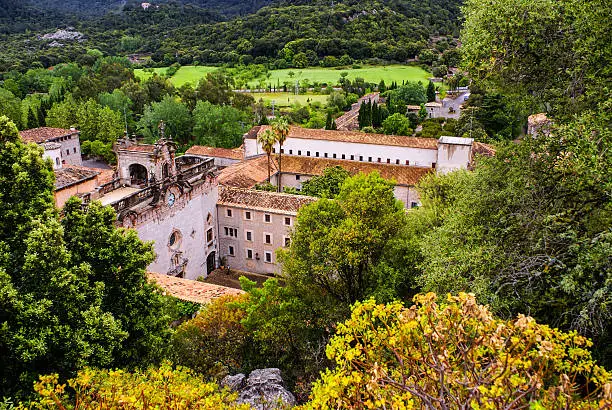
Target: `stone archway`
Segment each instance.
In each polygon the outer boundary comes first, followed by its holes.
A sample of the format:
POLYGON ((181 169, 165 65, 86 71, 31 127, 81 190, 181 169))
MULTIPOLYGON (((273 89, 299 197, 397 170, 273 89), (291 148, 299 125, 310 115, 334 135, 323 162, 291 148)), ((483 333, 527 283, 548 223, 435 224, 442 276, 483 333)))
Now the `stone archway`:
POLYGON ((148 172, 145 166, 137 163, 132 163, 128 169, 130 177, 130 184, 133 186, 146 186, 148 182, 148 172))

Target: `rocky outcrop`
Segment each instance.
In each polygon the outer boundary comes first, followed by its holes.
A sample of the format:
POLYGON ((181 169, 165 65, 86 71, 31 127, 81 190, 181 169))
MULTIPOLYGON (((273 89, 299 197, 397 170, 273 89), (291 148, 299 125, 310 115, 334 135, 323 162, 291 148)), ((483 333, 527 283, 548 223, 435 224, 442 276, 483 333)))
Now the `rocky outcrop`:
POLYGON ((51 33, 43 35, 41 39, 48 40, 71 41, 80 40, 84 38, 83 34, 71 28, 66 29, 58 29, 55 33, 51 33))
POLYGON ((296 405, 296 400, 292 393, 285 389, 280 370, 276 368, 270 368, 266 369, 258 369, 251 372, 248 378, 243 374, 238 374, 234 376, 226 376, 222 381, 221 385, 239 393, 238 402, 241 404, 246 403, 256 410, 285 409, 290 408, 296 405))

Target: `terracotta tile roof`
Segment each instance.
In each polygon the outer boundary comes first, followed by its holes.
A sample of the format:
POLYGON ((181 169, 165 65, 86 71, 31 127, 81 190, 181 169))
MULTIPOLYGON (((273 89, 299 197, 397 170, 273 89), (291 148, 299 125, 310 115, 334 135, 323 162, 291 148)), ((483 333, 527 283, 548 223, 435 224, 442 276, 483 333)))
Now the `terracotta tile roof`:
POLYGON ((242 147, 232 149, 211 147, 207 146, 200 146, 196 145, 189 148, 184 154, 191 155, 198 155, 210 157, 225 158, 229 159, 242 160, 244 155, 242 147))
POLYGON ((299 208, 316 200, 316 198, 307 196, 278 193, 248 189, 220 186, 219 191, 218 205, 245 207, 255 210, 270 211, 282 211, 283 213, 296 214, 299 208))
POLYGON ((149 144, 139 144, 137 145, 131 145, 127 147, 120 147, 120 150, 123 150, 135 152, 153 152, 155 149, 155 145, 149 144))
POLYGON ((26 142, 40 143, 44 142, 65 136, 67 136, 80 133, 78 130, 74 130, 58 128, 44 127, 30 129, 28 130, 20 131, 20 135, 22 139, 26 142))
POLYGON ((98 171, 88 168, 69 165, 64 165, 63 167, 54 171, 56 180, 55 183, 55 189, 59 190, 78 184, 96 177, 99 173, 98 171))
POLYGON ((242 290, 191 280, 169 276, 164 274, 154 273, 148 273, 149 280, 153 281, 169 295, 181 300, 191 302, 202 304, 208 303, 220 297, 228 295, 238 295, 244 293, 242 290))
POLYGON ((309 157, 284 155, 282 161, 282 171, 288 173, 306 175, 322 175, 325 169, 331 167, 339 166, 345 169, 352 175, 360 173, 368 174, 377 170, 384 179, 395 180, 398 185, 406 185, 413 186, 424 176, 434 171, 432 168, 416 167, 400 165, 393 165, 384 163, 351 161, 309 157))
POLYGON ((496 151, 494 147, 491 145, 480 142, 474 142, 472 146, 472 154, 476 154, 490 157, 495 155, 496 151))
POLYGON ((218 179, 219 183, 223 185, 244 188, 250 188, 267 180, 268 174, 267 161, 267 157, 263 156, 250 159, 229 166, 220 171, 218 179))
MULTIPOLYGON (((346 131, 334 131, 315 129, 309 129, 292 126, 290 129, 289 138, 305 139, 324 140, 339 142, 360 143, 378 145, 397 146, 426 149, 437 149, 438 141, 433 138, 425 138, 397 136, 378 134, 368 134, 360 132, 346 131)), ((258 131, 251 130, 246 134, 246 138, 255 138, 261 133, 270 128, 269 126, 261 126, 258 131)))

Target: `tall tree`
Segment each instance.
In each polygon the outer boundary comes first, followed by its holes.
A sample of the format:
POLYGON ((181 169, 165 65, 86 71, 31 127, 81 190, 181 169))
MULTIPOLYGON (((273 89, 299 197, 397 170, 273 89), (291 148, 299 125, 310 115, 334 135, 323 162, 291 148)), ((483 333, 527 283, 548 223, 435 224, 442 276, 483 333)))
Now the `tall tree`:
POLYGON ((193 134, 196 144, 228 148, 234 148, 240 146, 249 120, 245 113, 231 106, 224 106, 214 105, 207 101, 198 101, 196 107, 193 111, 193 117, 194 123, 193 130, 193 134))
MULTIPOLYGON (((257 141, 262 147, 267 156, 268 180, 270 183, 271 175, 271 164, 270 159, 274 146, 276 142, 276 137, 273 131, 267 129, 257 137, 257 141)), ((278 183, 280 185, 281 174, 279 172, 278 183)))
POLYGON ((427 102, 435 102, 436 98, 436 92, 434 83, 430 80, 428 84, 426 92, 427 96, 427 102))
POLYGON ((279 171, 278 188, 278 192, 281 192, 281 180, 280 176, 282 175, 282 147, 288 136, 290 131, 290 127, 288 121, 285 117, 277 117, 272 123, 272 130, 275 134, 276 140, 279 144, 279 171))
POLYGON ((192 133, 193 119, 189 110, 186 106, 170 95, 166 95, 161 102, 154 102, 150 105, 145 107, 144 113, 137 125, 139 131, 149 142, 153 142, 160 137, 158 126, 161 120, 166 124, 166 137, 174 138, 180 145, 187 146, 192 133))

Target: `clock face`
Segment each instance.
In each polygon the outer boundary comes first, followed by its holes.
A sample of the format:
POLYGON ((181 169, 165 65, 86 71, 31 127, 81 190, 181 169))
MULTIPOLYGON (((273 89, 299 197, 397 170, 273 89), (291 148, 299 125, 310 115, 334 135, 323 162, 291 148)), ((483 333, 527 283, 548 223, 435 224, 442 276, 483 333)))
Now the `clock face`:
POLYGON ((174 194, 170 192, 167 196, 167 202, 168 206, 172 207, 174 204, 176 199, 174 194))

